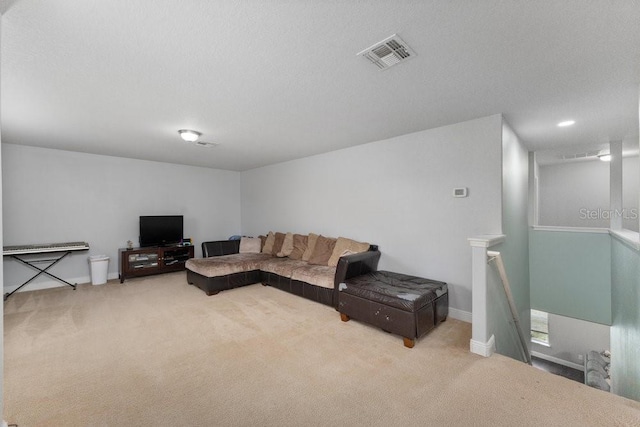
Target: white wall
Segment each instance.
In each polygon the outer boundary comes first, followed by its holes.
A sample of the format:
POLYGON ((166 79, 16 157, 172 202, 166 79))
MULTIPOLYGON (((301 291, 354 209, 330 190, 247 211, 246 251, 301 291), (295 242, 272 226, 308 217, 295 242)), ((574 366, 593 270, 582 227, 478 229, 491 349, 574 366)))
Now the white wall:
MULTIPOLYGON (((609 220, 608 213, 601 214, 597 211, 610 211, 610 190, 609 163, 596 160, 589 161, 565 163, 541 166, 539 170, 539 201, 540 225, 576 227, 596 227, 609 228, 609 220), (582 214, 581 209, 587 209, 593 212, 594 218, 588 218, 582 214)), ((623 216, 623 226, 634 231, 638 231, 638 220, 632 218, 632 214, 637 212, 638 207, 640 164, 638 157, 628 157, 623 159, 623 203, 626 220, 623 216)))
MULTIPOLYGON (((635 209, 635 214, 638 214, 638 207, 640 203, 640 156, 635 156, 633 157, 625 157, 623 160, 623 205, 628 212, 628 213, 634 213, 630 210, 635 209)), ((623 218, 623 228, 638 232, 640 223, 639 218, 633 218, 634 215, 627 215, 627 218, 623 218)))
MULTIPOLYGON (((104 156, 7 144, 2 144, 3 228, 5 245, 61 242, 70 241, 87 241, 91 247, 90 252, 78 252, 63 260, 50 271, 70 281, 81 283, 90 281, 88 255, 105 254, 110 255, 109 276, 115 279, 118 270, 117 249, 126 246, 127 239, 138 243, 138 216, 143 215, 184 214, 184 237, 192 237, 196 246, 196 256, 200 256, 200 244, 203 240, 224 239, 240 232, 240 174, 235 172, 104 156)), ((7 257, 4 261, 5 276, 4 291, 12 290, 32 275, 32 270, 7 257)), ((40 279, 33 285, 27 285, 25 291, 60 284, 50 279, 40 279)))
POLYGON ((450 308, 471 312, 471 254, 467 238, 483 234, 499 234, 501 230, 501 115, 484 118, 398 137, 298 160, 242 172, 242 230, 244 234, 257 235, 271 231, 314 232, 333 237, 343 236, 380 245, 382 255, 379 268, 441 280, 449 282, 450 308), (469 187, 469 198, 452 198, 453 187, 469 187))
POLYGON ((583 369, 583 361, 578 357, 584 355, 591 350, 601 351, 610 348, 610 328, 609 326, 549 313, 548 318, 550 347, 534 343, 531 343, 531 350, 534 355, 554 362, 573 367, 577 369, 583 369))
POLYGON ((588 161, 556 164, 541 166, 539 170, 539 203, 540 225, 555 226, 586 227, 609 227, 609 220, 604 218, 596 219, 582 219, 580 215, 580 209, 588 209, 592 211, 609 210, 609 163, 596 160, 588 161))
MULTIPOLYGON (((490 249, 500 252, 503 259, 514 302, 517 308, 521 325, 526 338, 530 329, 529 233, 529 208, 528 204, 529 182, 529 152, 508 124, 504 121, 502 137, 502 233, 506 236, 504 242, 490 249)), ((497 274, 495 263, 491 263, 488 279, 488 331, 494 335, 497 352, 523 361, 522 345, 514 325, 502 283, 497 274)))

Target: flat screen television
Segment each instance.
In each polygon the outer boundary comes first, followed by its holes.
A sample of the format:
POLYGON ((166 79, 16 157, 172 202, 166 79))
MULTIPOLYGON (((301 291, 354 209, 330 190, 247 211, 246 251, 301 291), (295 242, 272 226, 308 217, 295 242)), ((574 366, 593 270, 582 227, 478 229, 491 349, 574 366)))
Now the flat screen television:
POLYGON ((139 242, 141 247, 160 246, 167 246, 177 244, 181 242, 183 238, 183 215, 163 215, 161 216, 140 216, 140 229, 139 242))

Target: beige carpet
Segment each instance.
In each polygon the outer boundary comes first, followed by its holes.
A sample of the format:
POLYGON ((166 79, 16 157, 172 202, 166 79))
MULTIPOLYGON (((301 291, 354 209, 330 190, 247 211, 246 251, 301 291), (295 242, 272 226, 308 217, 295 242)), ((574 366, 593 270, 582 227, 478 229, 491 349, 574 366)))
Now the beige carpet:
POLYGON ((539 425, 550 426, 589 425, 640 425, 640 404, 534 369, 524 364, 498 355, 485 359, 468 352, 470 325, 450 318, 411 349, 403 347, 401 338, 354 321, 343 323, 333 309, 269 287, 254 285, 207 297, 201 290, 187 285, 183 272, 98 286, 82 285, 75 291, 63 288, 14 294, 5 304, 5 332, 4 419, 20 426, 129 426, 380 425, 539 425))

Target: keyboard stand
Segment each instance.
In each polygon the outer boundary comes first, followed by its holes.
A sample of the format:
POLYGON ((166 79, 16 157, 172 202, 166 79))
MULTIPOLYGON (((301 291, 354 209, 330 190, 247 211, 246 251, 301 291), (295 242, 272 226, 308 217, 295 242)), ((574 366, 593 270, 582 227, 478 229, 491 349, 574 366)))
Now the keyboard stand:
POLYGON ((30 261, 22 259, 16 255, 5 255, 15 259, 28 266, 33 268, 39 272, 26 281, 21 285, 17 288, 11 292, 4 294, 4 302, 14 293, 23 287, 28 284, 40 275, 45 274, 50 277, 59 281, 73 288, 75 291, 77 284, 72 284, 52 274, 47 271, 61 260, 72 252, 71 250, 63 252, 59 257, 50 259, 34 260, 30 261), (37 263, 41 263, 44 262, 50 262, 50 264, 43 269, 33 264, 37 263))

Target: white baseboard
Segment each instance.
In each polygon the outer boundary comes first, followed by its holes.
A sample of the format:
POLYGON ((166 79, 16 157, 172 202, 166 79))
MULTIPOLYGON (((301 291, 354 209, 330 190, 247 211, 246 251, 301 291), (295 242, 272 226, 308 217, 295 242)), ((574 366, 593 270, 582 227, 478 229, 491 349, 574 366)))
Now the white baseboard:
MULTIPOLYGON (((67 285, 58 281, 54 280, 48 280, 44 281, 35 283, 30 283, 18 291, 19 292, 31 291, 38 290, 48 289, 60 287, 66 287, 67 285)), ((80 276, 82 277, 70 278, 63 278, 68 282, 74 284, 91 284, 91 276, 80 276)), ((4 293, 8 293, 12 292, 21 285, 14 285, 10 286, 4 286, 4 293)), ((120 275, 116 272, 112 273, 108 273, 107 278, 109 280, 118 279, 120 275)))
POLYGON ((541 353, 535 351, 531 351, 531 355, 538 358, 551 362, 572 368, 584 372, 584 366, 579 364, 561 359, 541 353))
POLYGON ((452 318, 463 321, 468 323, 472 323, 472 313, 470 312, 465 311, 453 308, 449 308, 449 316, 452 318))
POLYGON ((471 339, 470 342, 470 352, 480 355, 484 357, 489 357, 496 351, 495 344, 495 338, 493 334, 486 343, 481 342, 471 339))

